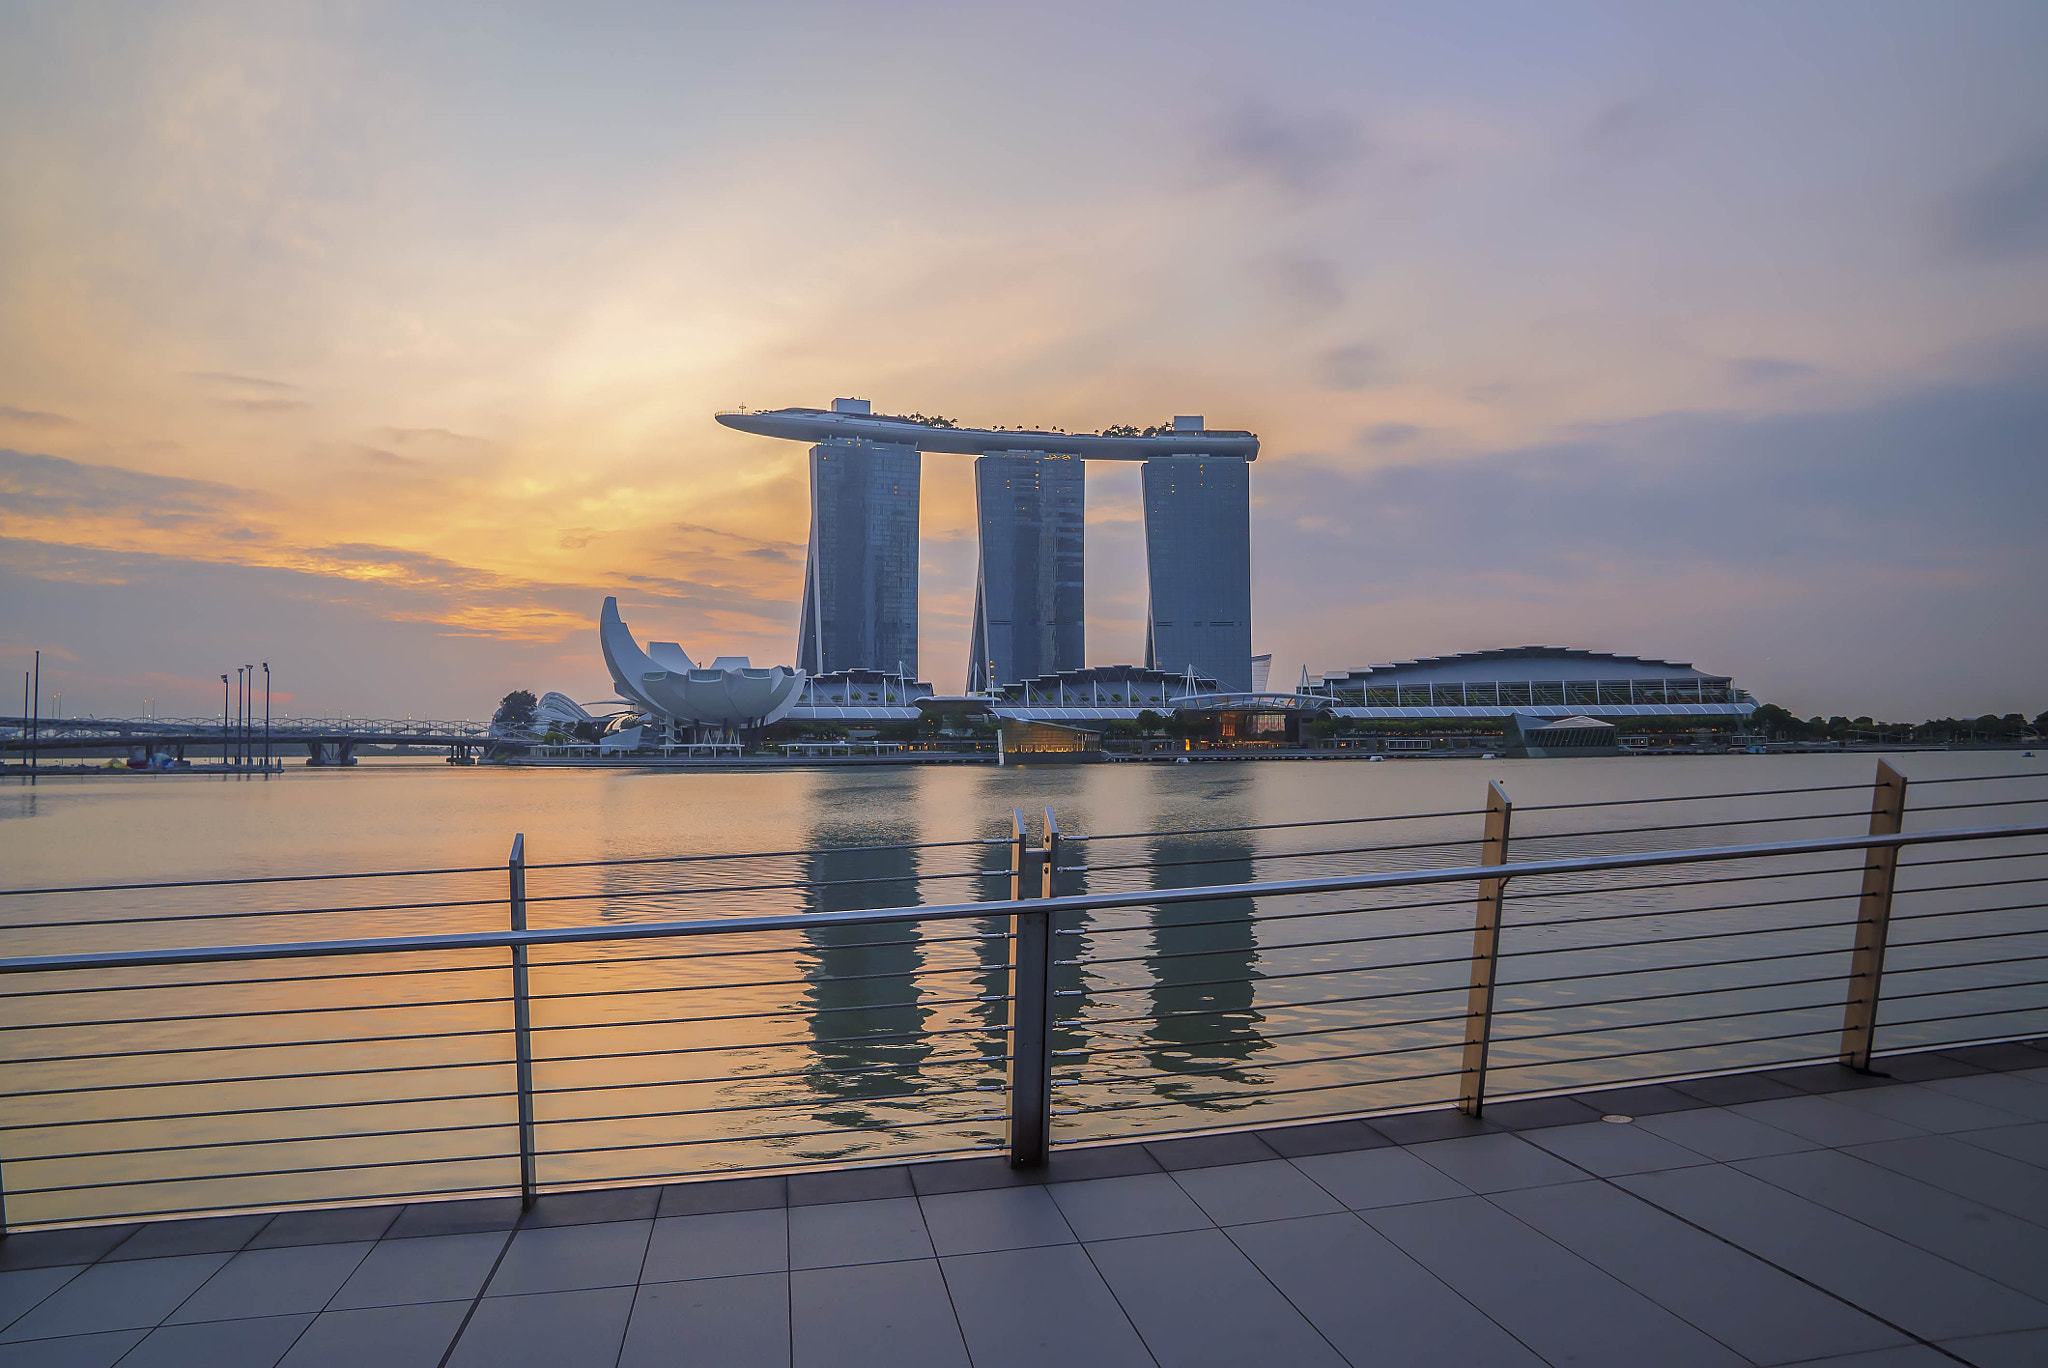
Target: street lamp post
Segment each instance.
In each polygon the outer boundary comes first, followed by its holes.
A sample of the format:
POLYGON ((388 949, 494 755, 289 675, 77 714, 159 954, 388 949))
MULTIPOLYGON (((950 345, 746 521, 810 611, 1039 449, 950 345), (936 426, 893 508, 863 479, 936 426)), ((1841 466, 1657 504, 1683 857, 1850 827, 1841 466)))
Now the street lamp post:
POLYGON ((228 768, 230 751, 229 742, 230 731, 229 676, 225 672, 220 676, 223 686, 223 747, 222 760, 224 769, 228 768))
POLYGON ((245 664, 245 686, 243 716, 243 764, 248 765, 254 763, 253 712, 253 696, 254 666, 245 664))
POLYGON ((266 776, 270 772, 271 758, 270 718, 271 700, 271 671, 267 662, 261 662, 266 681, 265 698, 264 746, 263 755, 266 776))
POLYGON ((38 746, 39 730, 40 678, 40 651, 36 650, 34 659, 33 680, 33 698, 30 727, 30 744, 29 751, 31 783, 34 783, 39 763, 38 746))

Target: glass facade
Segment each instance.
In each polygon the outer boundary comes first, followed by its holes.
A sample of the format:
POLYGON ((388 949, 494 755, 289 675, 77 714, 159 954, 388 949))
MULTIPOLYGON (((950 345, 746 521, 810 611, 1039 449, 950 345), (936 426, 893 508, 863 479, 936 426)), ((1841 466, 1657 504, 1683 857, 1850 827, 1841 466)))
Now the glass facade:
POLYGON ((1251 690, 1251 625, 1249 529, 1249 464, 1246 460, 1169 457, 1145 461, 1142 472, 1149 592, 1145 666, 1171 672, 1193 671, 1216 679, 1225 691, 1242 692, 1251 690))
POLYGON ((812 520, 797 653, 797 668, 813 674, 864 668, 917 677, 920 454, 913 446, 836 440, 811 447, 810 459, 812 520))
POLYGON ((1085 652, 1084 593, 1084 461, 1068 457, 1044 457, 1028 454, 992 454, 975 459, 975 479, 979 548, 973 623, 970 636, 967 687, 972 693, 1082 666, 1085 652))

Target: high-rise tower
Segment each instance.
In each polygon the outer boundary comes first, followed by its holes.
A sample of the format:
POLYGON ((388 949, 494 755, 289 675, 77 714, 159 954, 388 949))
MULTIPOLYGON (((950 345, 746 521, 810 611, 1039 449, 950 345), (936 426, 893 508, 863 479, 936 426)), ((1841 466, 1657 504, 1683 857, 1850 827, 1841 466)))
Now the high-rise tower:
MULTIPOLYGON (((816 674, 856 668, 904 672, 914 678, 918 668, 918 538, 921 455, 914 445, 832 437, 810 448, 811 523, 797 653, 797 668, 816 674)), ((835 400, 834 413, 865 414, 870 406, 863 400, 835 400)))
POLYGON ((1146 460, 1142 472, 1149 594, 1145 666, 1175 672, 1187 670, 1216 679, 1228 691, 1250 691, 1252 670, 1249 526, 1249 465, 1245 459, 1169 456, 1146 460))
POLYGON ((974 615, 969 647, 967 689, 976 692, 1062 670, 1080 668, 1085 662, 1084 587, 1085 477, 1081 459, 1025 453, 984 454, 975 460, 978 554, 974 615))

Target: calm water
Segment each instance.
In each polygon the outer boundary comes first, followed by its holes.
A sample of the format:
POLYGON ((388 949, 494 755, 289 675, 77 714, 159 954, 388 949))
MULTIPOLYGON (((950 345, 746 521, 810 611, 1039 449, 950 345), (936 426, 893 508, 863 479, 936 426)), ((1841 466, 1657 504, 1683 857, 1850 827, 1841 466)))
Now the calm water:
MULTIPOLYGON (((1515 803, 1516 859, 1854 833, 1866 829, 1873 756, 1287 763, 676 774, 468 769, 396 762, 261 778, 91 776, 0 787, 0 862, 9 888, 478 865, 487 872, 139 893, 43 894, 0 901, 0 953, 282 940, 502 926, 511 835, 526 833, 535 926, 976 901, 1005 895, 999 848, 1012 808, 1053 809, 1070 840, 1060 892, 1109 892, 1474 862, 1486 781, 1498 777, 1515 803), (560 863, 789 851, 767 858, 546 868, 560 863), (1761 789, 1822 791, 1698 800, 1761 789)), ((110 992, 54 994, 50 980, 15 980, 0 1005, 0 1152, 14 1220, 478 1189, 512 1172, 503 953, 96 976, 110 992)), ((584 1183, 976 1148, 1001 1137, 1002 940, 970 921, 535 952, 533 982, 543 1181, 584 1183)), ((1453 1096, 1472 911, 1470 885, 1113 910, 1070 921, 1062 945, 1058 1139, 1092 1139, 1424 1104, 1453 1096)), ((1816 1056, 1838 1028, 1859 858, 1816 857, 1768 865, 1522 881, 1510 897, 1493 1089, 1523 1091, 1816 1056)), ((2048 1029, 2036 955, 2048 954, 2037 891, 2047 842, 1910 855, 1888 977, 1885 1045, 2048 1029), (1911 942, 1961 934, 1978 941, 1914 949, 1911 942)), ((1890 756, 1916 784, 1908 829, 2021 822, 2048 812, 2048 782, 2045 764, 2000 752, 1890 756), (2023 798, 2040 804, 1933 812, 1933 806, 2023 798)))

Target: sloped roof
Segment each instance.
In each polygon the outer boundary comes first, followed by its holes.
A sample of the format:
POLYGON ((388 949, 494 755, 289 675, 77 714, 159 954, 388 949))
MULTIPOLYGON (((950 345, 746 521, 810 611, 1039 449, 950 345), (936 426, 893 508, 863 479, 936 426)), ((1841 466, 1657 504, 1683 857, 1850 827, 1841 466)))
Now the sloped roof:
POLYGON ((1534 645, 1504 648, 1382 663, 1354 669, 1350 673, 1370 673, 1446 664, 1531 658, 1565 659, 1634 664, 1689 671, 1696 669, 1691 663, 1599 652, 1576 648, 1534 645))

